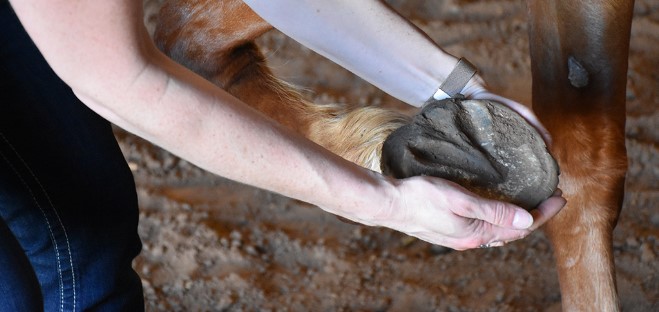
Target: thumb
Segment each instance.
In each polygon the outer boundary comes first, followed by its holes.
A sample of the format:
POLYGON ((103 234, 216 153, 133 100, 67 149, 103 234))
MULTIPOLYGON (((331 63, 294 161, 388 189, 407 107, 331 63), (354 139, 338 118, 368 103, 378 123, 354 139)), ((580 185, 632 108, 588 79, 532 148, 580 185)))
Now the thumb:
POLYGON ((486 200, 482 200, 474 218, 479 219, 499 227, 521 230, 528 229, 533 223, 533 216, 526 210, 512 204, 500 201, 486 200))

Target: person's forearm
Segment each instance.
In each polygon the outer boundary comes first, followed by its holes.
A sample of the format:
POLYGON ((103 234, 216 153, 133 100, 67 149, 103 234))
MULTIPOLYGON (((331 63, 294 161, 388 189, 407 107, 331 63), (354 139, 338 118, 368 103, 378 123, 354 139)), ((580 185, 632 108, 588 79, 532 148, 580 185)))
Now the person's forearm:
POLYGON ((369 207, 374 207, 361 200, 372 201, 376 198, 387 198, 382 192, 389 182, 379 175, 352 164, 264 117, 227 93, 162 56, 154 58, 154 63, 130 89, 121 91, 122 97, 109 99, 110 103, 105 105, 114 109, 108 116, 122 116, 112 118, 114 122, 209 171, 230 179, 272 191, 317 205, 333 213, 364 223, 377 214, 377 210, 369 212, 369 207), (115 102, 133 103, 127 106, 111 103, 115 102))
POLYGON ((393 96, 409 104, 420 106, 436 92, 439 86, 453 69, 458 60, 440 49, 435 43, 416 27, 400 16, 380 0, 276 0, 264 1, 246 0, 245 2, 258 14, 276 28, 299 42, 353 72, 393 96))
POLYGON ((367 170, 350 163, 274 123, 224 91, 172 61, 157 50, 146 34, 142 21, 140 4, 130 0, 104 1, 16 0, 12 4, 28 32, 55 71, 84 102, 103 117, 201 167, 222 176, 315 204, 329 211, 357 221, 368 223, 365 218, 377 212, 378 205, 373 205, 374 199, 387 198, 382 192, 388 190, 388 180, 367 170))

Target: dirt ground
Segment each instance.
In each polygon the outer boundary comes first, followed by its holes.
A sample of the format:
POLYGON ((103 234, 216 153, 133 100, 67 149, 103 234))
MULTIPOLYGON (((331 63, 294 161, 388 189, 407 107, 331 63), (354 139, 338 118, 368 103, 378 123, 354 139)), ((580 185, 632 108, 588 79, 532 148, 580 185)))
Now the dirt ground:
MULTIPOLYGON (((144 244, 143 252, 135 262, 135 268, 142 277, 148 311, 560 311, 560 293, 549 242, 541 231, 502 248, 453 252, 412 239, 391 230, 347 224, 311 205, 230 181, 205 172, 142 140, 117 129, 117 136, 137 182, 141 210, 139 232, 144 244)), ((659 105, 659 1, 637 0, 632 33, 627 95, 628 103, 627 146, 629 154, 629 167, 623 211, 614 234, 614 245, 618 286, 623 311, 659 311, 659 105)), ((409 17, 443 47, 454 55, 464 56, 478 66, 491 88, 504 95, 525 103, 530 103, 530 68, 525 1, 393 0, 389 2, 404 15, 409 17)), ((283 78, 308 90, 307 94, 319 102, 340 102, 401 108, 401 104, 372 86, 296 43, 279 32, 272 31, 259 41, 276 72, 283 78)), ((151 27, 160 0, 146 0, 146 23, 151 27)))

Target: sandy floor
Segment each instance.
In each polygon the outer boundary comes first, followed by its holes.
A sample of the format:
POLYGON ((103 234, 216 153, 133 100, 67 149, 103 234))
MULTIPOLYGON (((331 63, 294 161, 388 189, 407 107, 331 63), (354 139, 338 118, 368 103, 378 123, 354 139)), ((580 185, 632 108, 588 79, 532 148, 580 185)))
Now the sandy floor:
MULTIPOLYGON (((121 130, 117 130, 117 135, 137 181, 141 210, 139 231, 145 248, 134 264, 144 282, 147 310, 153 311, 261 310, 266 311, 560 311, 560 294, 550 246, 542 232, 538 231, 526 239, 501 248, 460 252, 449 252, 389 230, 346 224, 310 205, 213 176, 121 130)), ((629 168, 623 212, 613 237, 621 305, 625 311, 659 311, 659 109, 659 1, 637 0, 632 35, 628 92, 627 146, 629 153, 629 168)), ((525 103, 530 103, 530 70, 525 15, 526 10, 524 1, 437 1, 395 0, 390 2, 404 15, 408 16, 449 52, 466 57, 478 66, 494 90, 525 103)), ((277 73, 285 79, 309 90, 309 95, 319 102, 340 102, 401 107, 397 101, 277 32, 270 32, 260 41, 277 73)), ((147 0, 147 22, 153 22, 152 15, 160 0, 147 0)))

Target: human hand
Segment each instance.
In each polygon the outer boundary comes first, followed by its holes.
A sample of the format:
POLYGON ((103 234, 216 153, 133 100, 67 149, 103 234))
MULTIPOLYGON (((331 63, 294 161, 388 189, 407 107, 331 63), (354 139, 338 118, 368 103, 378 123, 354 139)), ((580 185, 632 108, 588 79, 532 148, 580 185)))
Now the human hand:
POLYGON ((447 180, 424 176, 418 176, 400 180, 392 180, 396 191, 393 199, 388 207, 375 216, 372 224, 385 226, 428 242, 459 250, 463 250, 481 247, 491 247, 502 246, 506 243, 523 238, 542 225, 557 213, 566 203, 559 191, 544 201, 535 209, 529 212, 512 204, 480 198, 462 187, 447 180))

